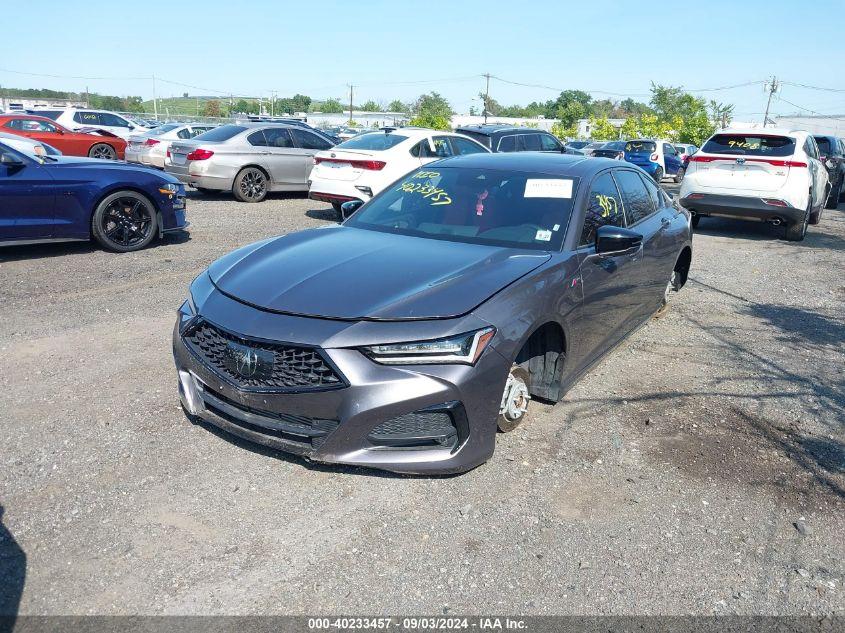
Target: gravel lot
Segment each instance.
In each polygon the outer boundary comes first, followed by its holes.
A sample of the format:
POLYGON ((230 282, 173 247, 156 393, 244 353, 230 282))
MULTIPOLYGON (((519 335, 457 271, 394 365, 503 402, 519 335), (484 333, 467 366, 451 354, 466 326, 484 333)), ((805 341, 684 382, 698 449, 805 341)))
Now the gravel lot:
POLYGON ((331 221, 330 209, 299 197, 277 196, 259 205, 239 204, 224 196, 190 199, 191 234, 138 253, 117 256, 81 243, 0 250, 0 421, 4 433, 0 451, 0 579, 0 613, 13 608, 24 575, 20 614, 252 613, 796 614, 845 610, 845 210, 828 211, 803 243, 786 243, 768 226, 704 219, 695 239, 691 279, 668 313, 640 330, 553 407, 534 403, 531 422, 509 435, 500 435, 493 460, 469 473, 451 478, 408 478, 365 470, 319 466, 241 442, 186 419, 179 406, 170 349, 174 311, 186 295, 188 282, 216 257, 250 241, 331 221))

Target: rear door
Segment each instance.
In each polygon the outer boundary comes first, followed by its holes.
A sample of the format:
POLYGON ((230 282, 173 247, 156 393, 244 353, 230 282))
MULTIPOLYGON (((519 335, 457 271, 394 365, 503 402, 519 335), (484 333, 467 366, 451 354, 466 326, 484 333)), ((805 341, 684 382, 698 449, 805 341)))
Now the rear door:
POLYGON ((681 158, 676 148, 672 145, 668 143, 663 143, 664 164, 666 173, 675 175, 680 169, 682 163, 681 158))
POLYGON ((0 241, 43 239, 53 236, 55 217, 55 203, 56 185, 47 167, 32 159, 0 145, 0 154, 21 161, 24 165, 16 166, 0 165, 0 199, 2 203, 0 210, 0 241))
POLYGON ((789 164, 796 151, 796 140, 791 137, 779 135, 722 133, 710 138, 698 153, 690 159, 695 165, 696 172, 702 172, 707 175, 698 181, 703 188, 741 189, 757 191, 775 191, 785 186, 789 173, 789 164))
POLYGON ((304 158, 303 164, 304 170, 304 177, 306 181, 310 175, 314 164, 313 158, 318 151, 331 149, 333 146, 329 141, 314 133, 305 129, 295 128, 291 128, 290 131, 294 142, 297 147, 301 151, 304 158))
POLYGON ((624 207, 620 193, 610 171, 605 171, 595 177, 590 187, 580 231, 578 251, 581 259, 580 273, 583 293, 583 303, 578 319, 579 323, 575 331, 579 332, 579 359, 581 367, 588 364, 615 343, 630 329, 640 305, 639 295, 643 252, 641 248, 635 251, 609 255, 600 255, 595 252, 595 236, 598 228, 605 225, 625 227, 624 207))
MULTIPOLYGON (((304 162, 311 159, 304 155, 303 151, 295 146, 289 129, 285 127, 269 127, 262 130, 267 144, 261 153, 258 162, 268 170, 274 183, 287 188, 306 187, 306 171, 304 162)), ((254 135, 250 135, 249 140, 254 135)))
POLYGON ((829 178, 825 167, 820 159, 820 154, 818 146, 815 140, 812 136, 808 136, 804 146, 804 151, 808 159, 808 167, 813 185, 813 199, 812 204, 814 208, 824 204, 826 197, 825 195, 829 178))

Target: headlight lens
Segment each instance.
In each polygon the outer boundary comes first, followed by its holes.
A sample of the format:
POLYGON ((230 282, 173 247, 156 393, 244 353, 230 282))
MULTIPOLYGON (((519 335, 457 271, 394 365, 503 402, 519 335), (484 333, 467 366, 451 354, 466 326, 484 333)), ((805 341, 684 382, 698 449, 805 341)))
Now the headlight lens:
POLYGON ((423 341, 369 346, 362 348, 363 352, 374 361, 383 364, 399 365, 418 364, 465 364, 474 365, 495 334, 495 328, 489 327, 475 331, 447 338, 423 341))
POLYGON ((178 194, 179 190, 178 185, 171 183, 165 183, 167 184, 160 185, 158 189, 161 194, 168 195, 174 195, 178 194))

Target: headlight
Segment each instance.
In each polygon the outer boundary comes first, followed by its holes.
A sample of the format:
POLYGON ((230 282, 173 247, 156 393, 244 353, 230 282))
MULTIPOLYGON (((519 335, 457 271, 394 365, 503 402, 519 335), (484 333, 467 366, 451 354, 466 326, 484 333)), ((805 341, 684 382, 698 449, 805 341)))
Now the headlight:
POLYGON ((369 346, 362 348, 363 353, 376 362, 383 364, 401 365, 414 364, 445 364, 453 363, 473 365, 492 339, 496 330, 492 326, 483 329, 447 338, 423 341, 369 346))
POLYGON ((179 193, 179 189, 178 185, 171 183, 165 183, 167 184, 160 185, 158 189, 161 194, 165 195, 175 195, 179 193))

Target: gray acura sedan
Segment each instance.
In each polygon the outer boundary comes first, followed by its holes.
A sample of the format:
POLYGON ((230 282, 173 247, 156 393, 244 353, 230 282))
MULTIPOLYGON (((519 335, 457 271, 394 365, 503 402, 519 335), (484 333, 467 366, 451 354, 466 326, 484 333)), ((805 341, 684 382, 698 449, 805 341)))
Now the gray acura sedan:
POLYGON ((408 473, 445 473, 469 470, 492 457, 497 431, 512 430, 525 419, 531 397, 555 403, 595 363, 653 315, 686 280, 692 256, 690 218, 639 168, 619 161, 537 153, 468 155, 441 160, 403 177, 367 203, 346 202, 344 224, 306 230, 248 245, 217 260, 191 284, 189 299, 180 307, 172 341, 182 404, 188 413, 237 436, 317 461, 361 465, 408 473))

